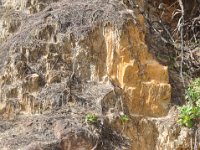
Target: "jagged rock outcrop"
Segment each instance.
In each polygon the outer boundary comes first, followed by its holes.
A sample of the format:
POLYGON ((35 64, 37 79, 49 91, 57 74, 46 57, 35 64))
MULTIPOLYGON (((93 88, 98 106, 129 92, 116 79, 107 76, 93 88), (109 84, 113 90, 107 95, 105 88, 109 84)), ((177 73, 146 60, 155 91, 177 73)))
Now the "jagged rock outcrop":
MULTIPOLYGON (((77 77, 84 82, 106 82, 110 80, 117 86, 119 86, 126 93, 130 100, 127 101, 130 111, 134 113, 143 114, 151 116, 160 116, 166 114, 171 92, 168 76, 167 67, 161 65, 148 53, 148 49, 144 39, 145 35, 144 20, 143 15, 138 15, 137 18, 133 18, 134 13, 130 10, 122 10, 116 13, 121 14, 121 18, 125 20, 121 23, 121 27, 117 27, 113 22, 103 25, 94 25, 93 30, 89 31, 78 40, 73 36, 81 36, 80 33, 75 33, 67 34, 68 30, 66 21, 68 21, 69 28, 73 28, 73 20, 62 19, 58 20, 54 16, 61 17, 66 14, 64 12, 68 9, 63 6, 63 12, 58 12, 59 8, 54 8, 52 4, 43 14, 45 16, 35 15, 36 19, 29 18, 26 22, 22 23, 21 28, 13 39, 16 40, 15 46, 7 45, 8 41, 1 45, 6 45, 3 49, 9 49, 7 56, 8 60, 3 68, 2 77, 2 101, 6 102, 8 98, 15 99, 20 99, 15 101, 24 107, 30 102, 29 97, 35 98, 40 96, 42 89, 47 88, 56 83, 65 83, 68 78, 73 75, 77 77), (27 27, 28 22, 32 22, 36 21, 32 28, 27 27), (126 15, 133 19, 127 19, 122 15, 126 15), (25 42, 23 38, 26 38, 25 42), (52 11, 47 10, 52 9, 52 11)), ((7 27, 7 34, 12 33, 16 30, 20 23, 13 24, 6 20, 5 22, 9 24, 7 27)), ((66 17, 70 16, 76 18, 75 14, 68 14, 66 17)), ((29 107, 34 107, 34 105, 45 105, 42 101, 42 104, 34 104, 29 107)), ((109 21, 115 21, 113 16, 109 21)), ((42 98, 34 101, 40 101, 45 97, 40 97, 42 98)), ((46 106, 49 107, 51 98, 46 106)), ((4 7, 11 3, 7 2, 4 7)), ((63 5, 64 3, 59 3, 63 5)))
POLYGON ((142 13, 145 5, 144 1, 123 1, 113 0, 106 2, 102 1, 62 0, 22 0, 18 1, 2 0, 0 8, 0 69, 1 73, 0 80, 0 113, 2 121, 0 123, 0 149, 58 149, 62 150, 69 149, 73 150, 77 149, 132 149, 170 149, 189 148, 188 142, 181 142, 189 139, 191 135, 181 136, 186 133, 177 125, 173 132, 168 131, 177 123, 174 119, 167 127, 168 118, 176 118, 176 114, 172 117, 164 117, 168 113, 171 96, 171 88, 168 75, 168 67, 162 65, 151 55, 145 40, 146 32, 145 19, 142 13), (84 117, 89 113, 97 114, 98 122, 94 125, 88 124, 84 117), (120 122, 120 115, 125 113, 130 117, 130 121, 125 127, 120 122), (165 140, 167 144, 162 144, 165 140))

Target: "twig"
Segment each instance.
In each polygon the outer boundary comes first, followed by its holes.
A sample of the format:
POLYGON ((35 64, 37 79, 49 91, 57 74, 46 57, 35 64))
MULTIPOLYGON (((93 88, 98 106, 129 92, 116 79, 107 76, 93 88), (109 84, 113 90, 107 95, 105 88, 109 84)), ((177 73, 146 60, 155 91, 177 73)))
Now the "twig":
POLYGON ((96 149, 98 145, 98 140, 95 145, 91 150, 96 150, 96 149))
POLYGON ((184 23, 184 17, 185 15, 184 10, 184 6, 182 0, 178 0, 179 4, 181 8, 181 12, 180 25, 180 29, 181 43, 181 56, 180 71, 180 76, 182 80, 183 85, 185 88, 185 83, 183 75, 183 69, 184 55, 184 40, 183 36, 184 32, 183 34, 184 30, 183 31, 184 23))
POLYGON ((195 137, 194 141, 195 139, 194 144, 194 150, 197 150, 197 139, 198 133, 198 129, 196 129, 195 133, 195 137))

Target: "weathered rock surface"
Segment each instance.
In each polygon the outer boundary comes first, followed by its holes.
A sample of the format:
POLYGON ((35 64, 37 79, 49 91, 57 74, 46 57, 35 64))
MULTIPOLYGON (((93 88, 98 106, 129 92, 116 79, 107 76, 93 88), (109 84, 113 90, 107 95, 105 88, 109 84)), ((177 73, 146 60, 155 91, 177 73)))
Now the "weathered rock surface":
MULTIPOLYGON (((126 93, 130 100, 127 101, 130 111, 134 113, 143 114, 151 116, 160 116, 165 115, 168 109, 167 107, 170 100, 171 89, 170 88, 167 67, 161 65, 155 60, 151 56, 145 43, 145 36, 144 19, 142 15, 133 18, 134 12, 128 9, 124 9, 120 4, 118 7, 122 7, 120 11, 115 11, 111 9, 109 13, 116 13, 121 14, 121 25, 117 26, 114 23, 115 16, 108 18, 112 22, 104 25, 94 24, 92 31, 89 27, 90 19, 84 24, 90 29, 82 29, 85 35, 81 35, 81 33, 74 33, 68 34, 70 28, 74 28, 70 19, 70 15, 75 18, 76 14, 67 10, 73 6, 65 6, 65 2, 56 3, 64 6, 57 6, 53 5, 40 15, 38 14, 28 18, 26 22, 22 23, 21 28, 17 33, 17 28, 20 23, 16 24, 6 21, 7 25, 5 31, 8 35, 16 30, 16 36, 10 38, 1 44, 6 46, 2 49, 9 49, 5 66, 3 67, 2 78, 2 101, 6 102, 8 98, 17 99, 15 102, 28 106, 24 103, 31 101, 27 97, 38 98, 38 104, 34 105, 39 105, 41 99, 47 99, 44 97, 39 98, 42 90, 56 83, 64 83, 72 74, 81 80, 83 85, 87 82, 106 82, 110 80, 117 86, 118 86, 126 93), (10 40, 16 39, 16 42, 10 45, 6 45, 10 40), (28 27, 29 23, 35 23, 32 28, 28 27), (63 8, 63 11, 59 12, 60 8, 63 8), (72 36, 83 36, 77 38, 72 36), (125 19, 125 15, 129 16, 125 19), (65 12, 68 13, 65 17, 65 12)), ((112 7, 108 5, 104 9, 112 7)), ((8 1, 5 6, 10 4, 8 1)), ((49 107, 47 103, 46 107, 49 107)), ((33 105, 29 107, 35 107, 33 105)))
POLYGON ((17 1, 3 0, 0 3, 0 69, 1 73, 0 80, 0 113, 2 121, 0 123, 0 149, 17 150, 15 149, 41 150, 75 150, 104 149, 108 150, 115 149, 147 150, 152 149, 189 149, 191 141, 187 141, 193 134, 189 135, 188 132, 176 125, 176 115, 165 117, 168 113, 171 96, 171 87, 169 83, 168 67, 162 65, 151 55, 145 40, 146 33, 145 20, 141 12, 145 5, 144 1, 124 1, 112 0, 107 2, 94 0, 90 1, 75 0, 21 0, 17 1), (85 116, 89 113, 98 114, 98 122, 93 125, 86 123, 85 116), (121 124, 119 117, 123 113, 130 116, 130 121, 125 126, 121 124))

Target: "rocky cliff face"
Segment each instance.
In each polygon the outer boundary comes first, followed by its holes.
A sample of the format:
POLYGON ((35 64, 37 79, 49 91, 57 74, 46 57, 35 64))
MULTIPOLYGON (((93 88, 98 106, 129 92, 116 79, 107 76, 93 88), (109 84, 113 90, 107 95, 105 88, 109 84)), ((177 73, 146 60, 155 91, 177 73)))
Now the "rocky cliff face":
POLYGON ((12 150, 17 149, 73 150, 86 149, 128 149, 132 150, 167 149, 189 149, 194 135, 186 129, 181 128, 176 124, 177 112, 173 111, 168 114, 171 97, 171 87, 169 83, 168 67, 159 63, 149 51, 149 45, 146 41, 147 31, 145 20, 144 9, 147 4, 143 1, 111 1, 53 0, 22 0, 18 1, 2 0, 0 8, 0 67, 1 71, 0 86, 0 114, 1 118, 0 125, 0 148, 12 150), (92 113, 98 115, 98 121, 94 124, 89 124, 85 119, 86 115, 92 113), (121 114, 126 114, 129 118, 129 122, 125 124, 120 121, 121 114))

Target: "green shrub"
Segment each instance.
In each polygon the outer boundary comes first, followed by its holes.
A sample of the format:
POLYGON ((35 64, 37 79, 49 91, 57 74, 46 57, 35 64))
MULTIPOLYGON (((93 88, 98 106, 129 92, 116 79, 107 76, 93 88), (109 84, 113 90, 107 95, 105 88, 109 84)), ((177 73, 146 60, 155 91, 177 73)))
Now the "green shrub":
POLYGON ((195 103, 197 102, 198 104, 200 100, 200 78, 198 78, 194 80, 188 88, 186 92, 186 99, 190 100, 195 103))
POLYGON ((98 118, 95 114, 87 114, 86 117, 86 121, 89 123, 93 123, 97 122, 98 118))
POLYGON ((181 107, 179 107, 179 111, 180 111, 178 123, 182 125, 187 127, 192 128, 196 122, 200 117, 200 78, 196 78, 191 84, 186 91, 186 97, 187 103, 181 107))
POLYGON ((179 118, 178 123, 184 126, 186 126, 190 128, 192 128, 194 125, 197 118, 200 117, 200 107, 195 107, 189 104, 187 104, 179 108, 180 112, 180 114, 179 118))

